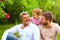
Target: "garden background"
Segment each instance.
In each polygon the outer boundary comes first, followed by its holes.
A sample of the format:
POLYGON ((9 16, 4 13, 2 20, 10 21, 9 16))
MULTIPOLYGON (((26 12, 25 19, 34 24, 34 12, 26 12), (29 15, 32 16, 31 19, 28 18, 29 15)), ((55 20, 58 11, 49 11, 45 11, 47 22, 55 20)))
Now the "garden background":
MULTIPOLYGON (((43 10, 43 13, 44 11, 51 11, 53 13, 53 21, 57 23, 60 24, 60 0, 0 0, 0 40, 1 40, 1 38, 4 32, 6 29, 11 28, 13 26, 17 24, 21 23, 20 18, 19 18, 19 15, 22 11, 27 11, 30 14, 30 16, 32 16, 32 10, 36 8, 41 8, 43 10), (7 16, 9 16, 7 17, 7 16), (8 14, 8 15, 7 15, 8 14)), ((58 40, 60 40, 60 35, 58 33, 57 38, 58 38, 58 40)))

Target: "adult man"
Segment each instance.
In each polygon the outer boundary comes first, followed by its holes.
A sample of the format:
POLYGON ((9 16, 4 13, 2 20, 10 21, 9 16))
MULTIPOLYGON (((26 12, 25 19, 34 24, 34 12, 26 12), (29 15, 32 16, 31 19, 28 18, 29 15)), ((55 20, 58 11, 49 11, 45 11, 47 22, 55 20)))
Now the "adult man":
POLYGON ((50 12, 46 12, 42 13, 42 17, 41 15, 42 19, 42 22, 41 20, 42 25, 38 26, 40 27, 41 35, 41 39, 44 40, 56 40, 56 34, 59 33, 60 35, 60 28, 58 24, 57 23, 53 23, 52 20, 52 13, 50 12))
POLYGON ((27 12, 23 12, 20 14, 20 18, 22 22, 22 24, 17 25, 11 28, 6 31, 5 32, 2 37, 2 40, 40 40, 40 32, 38 27, 32 23, 30 22, 30 18, 27 12), (13 34, 16 32, 18 32, 20 34, 20 38, 18 38, 13 34))

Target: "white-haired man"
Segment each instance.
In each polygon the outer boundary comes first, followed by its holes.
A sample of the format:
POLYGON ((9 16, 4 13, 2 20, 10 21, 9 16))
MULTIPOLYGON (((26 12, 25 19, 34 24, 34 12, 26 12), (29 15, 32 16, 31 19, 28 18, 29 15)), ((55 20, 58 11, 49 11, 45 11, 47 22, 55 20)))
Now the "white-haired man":
POLYGON ((40 32, 38 27, 32 23, 31 23, 29 14, 27 12, 23 12, 20 14, 20 18, 22 22, 22 23, 11 28, 5 31, 2 37, 2 40, 40 40, 40 32), (20 38, 18 38, 13 34, 16 32, 18 32, 20 34, 20 38))

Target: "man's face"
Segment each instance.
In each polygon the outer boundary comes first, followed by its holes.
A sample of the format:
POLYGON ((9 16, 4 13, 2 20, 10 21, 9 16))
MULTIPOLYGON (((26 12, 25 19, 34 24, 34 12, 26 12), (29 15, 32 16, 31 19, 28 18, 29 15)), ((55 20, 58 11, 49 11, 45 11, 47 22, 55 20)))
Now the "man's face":
POLYGON ((23 15, 22 18, 22 22, 24 25, 28 25, 30 22, 30 16, 28 15, 23 15))
POLYGON ((42 14, 41 18, 42 16, 41 24, 43 24, 45 26, 48 24, 46 19, 42 14))

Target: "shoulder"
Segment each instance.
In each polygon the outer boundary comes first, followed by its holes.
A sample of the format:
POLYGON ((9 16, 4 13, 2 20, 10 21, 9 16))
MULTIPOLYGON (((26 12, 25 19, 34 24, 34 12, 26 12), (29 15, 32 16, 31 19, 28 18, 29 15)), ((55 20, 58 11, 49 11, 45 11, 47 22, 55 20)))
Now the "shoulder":
POLYGON ((39 27, 31 22, 30 25, 33 29, 37 28, 39 27))
POLYGON ((44 25, 40 24, 39 26, 40 28, 44 28, 44 25))
POLYGON ((57 23, 52 23, 53 26, 59 26, 59 24, 57 23))
POLYGON ((40 30, 38 26, 32 23, 31 27, 32 25, 32 31, 37 32, 35 31, 40 32, 40 30))
POLYGON ((20 28, 22 24, 18 24, 9 29, 14 29, 12 28, 16 29, 20 28))
POLYGON ((57 23, 52 23, 52 25, 55 29, 60 28, 59 24, 57 23))
POLYGON ((18 25, 14 25, 17 26, 21 26, 23 24, 16 24, 18 25))
POLYGON ((40 26, 39 24, 39 29, 42 30, 43 30, 45 26, 41 24, 40 26))

